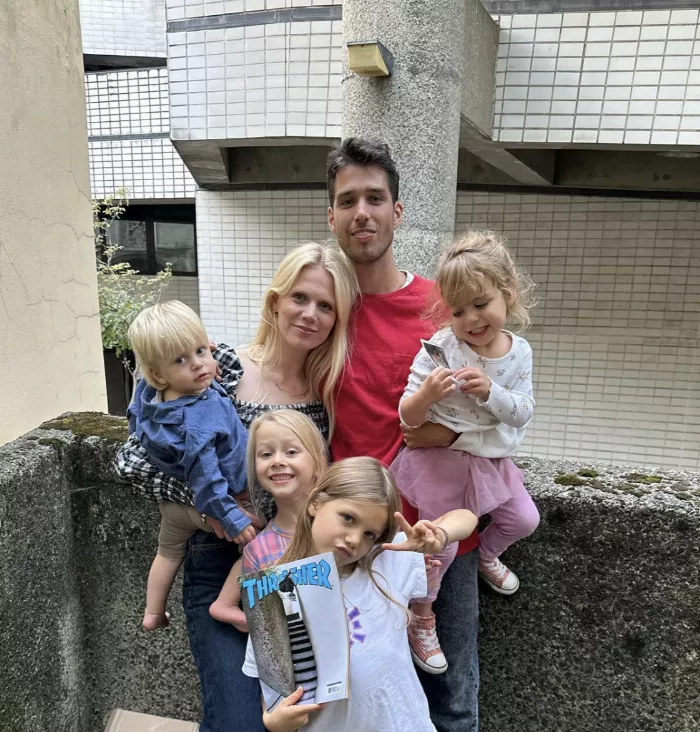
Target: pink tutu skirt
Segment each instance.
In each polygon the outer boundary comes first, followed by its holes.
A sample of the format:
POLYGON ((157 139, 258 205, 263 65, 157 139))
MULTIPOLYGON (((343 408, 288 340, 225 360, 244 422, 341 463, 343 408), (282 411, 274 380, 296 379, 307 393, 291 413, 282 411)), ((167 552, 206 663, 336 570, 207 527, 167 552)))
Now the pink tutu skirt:
POLYGON ((404 448, 390 466, 400 492, 409 502, 419 510, 422 518, 437 518, 448 511, 463 508, 470 510, 478 517, 488 513, 512 498, 514 488, 524 485, 521 472, 509 458, 490 458, 478 457, 462 451, 439 447, 415 449, 404 448))

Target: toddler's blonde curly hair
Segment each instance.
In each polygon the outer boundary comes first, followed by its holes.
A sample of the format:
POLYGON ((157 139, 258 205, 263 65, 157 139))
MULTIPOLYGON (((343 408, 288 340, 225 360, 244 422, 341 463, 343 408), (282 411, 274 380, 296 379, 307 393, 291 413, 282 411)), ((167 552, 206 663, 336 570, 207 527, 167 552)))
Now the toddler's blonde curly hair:
POLYGON ((436 302, 431 311, 431 316, 442 326, 449 324, 450 318, 445 308, 455 309, 464 305, 465 301, 480 297, 487 285, 491 282, 502 292, 507 308, 507 324, 517 331, 524 330, 530 326, 530 309, 537 303, 533 292, 535 284, 527 273, 517 267, 507 247, 505 238, 499 233, 486 230, 469 230, 457 238, 444 252, 439 260, 436 281, 436 302))

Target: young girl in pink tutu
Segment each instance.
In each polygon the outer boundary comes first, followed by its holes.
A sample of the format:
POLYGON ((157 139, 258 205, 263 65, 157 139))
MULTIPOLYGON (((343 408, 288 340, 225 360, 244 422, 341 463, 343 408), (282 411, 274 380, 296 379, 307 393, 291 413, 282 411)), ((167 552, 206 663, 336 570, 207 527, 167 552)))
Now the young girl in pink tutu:
MULTIPOLYGON (((443 327, 428 342, 443 349, 449 368, 437 368, 424 346, 417 354, 399 408, 402 423, 416 427, 428 420, 445 426, 460 435, 449 448, 403 449, 391 466, 402 496, 418 510, 420 519, 434 519, 453 509, 466 508, 478 516, 490 514, 492 523, 480 534, 479 573, 492 589, 507 596, 518 590, 520 580, 498 558, 514 542, 532 533, 539 524, 539 513, 524 486, 522 475, 510 458, 522 442, 534 410, 532 382, 532 351, 526 340, 503 327, 508 324, 521 330, 529 325, 528 309, 533 305, 531 279, 517 269, 501 235, 491 232, 471 231, 460 237, 440 258, 436 280, 437 301, 433 314, 443 327)), ((454 558, 457 544, 451 544, 438 558, 442 565, 432 569, 428 596, 411 603, 412 617, 408 635, 415 663, 427 673, 442 674, 448 667, 435 633, 435 617, 432 610, 442 576, 454 558)))

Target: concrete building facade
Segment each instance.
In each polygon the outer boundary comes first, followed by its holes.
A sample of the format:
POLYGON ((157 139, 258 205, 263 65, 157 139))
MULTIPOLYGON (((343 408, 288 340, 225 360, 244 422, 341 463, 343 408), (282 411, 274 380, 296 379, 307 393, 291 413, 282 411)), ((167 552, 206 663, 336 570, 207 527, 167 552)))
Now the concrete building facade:
POLYGON ((0 178, 0 415, 0 444, 10 441, 48 419, 68 410, 102 410, 106 405, 100 334, 89 187, 85 103, 81 82, 82 72, 78 7, 76 0, 53 0, 40 6, 15 0, 0 5, 0 157, 3 163, 0 178))
MULTIPOLYGON (((536 416, 522 451, 533 455, 700 468, 700 347, 700 3, 585 0, 522 0, 464 1, 450 11, 451 27, 435 31, 439 40, 460 42, 464 55, 426 76, 435 37, 406 41, 411 14, 402 2, 373 3, 300 0, 169 0, 154 2, 82 0, 83 38, 97 39, 96 17, 110 12, 113 30, 103 48, 93 47, 87 79, 93 193, 98 196, 116 184, 132 188, 135 204, 196 204, 197 300, 205 323, 215 338, 244 344, 256 328, 261 294, 283 254, 302 240, 327 236, 324 161, 329 145, 345 133, 377 134, 391 143, 403 173, 407 208, 430 223, 451 194, 453 210, 426 247, 409 231, 396 243, 399 262, 428 275, 441 238, 474 225, 504 231, 517 257, 538 283, 540 301, 529 336, 535 354, 536 416), (448 92, 456 113, 441 140, 454 133, 455 144, 440 162, 446 194, 415 161, 438 144, 411 130, 409 97, 444 83, 448 67, 460 82, 448 92), (387 79, 357 79, 347 67, 347 42, 380 39, 394 54, 394 74, 387 79), (136 5, 145 22, 134 22, 136 5), (118 44, 131 35, 131 47, 118 44)), ((443 13, 450 3, 425 3, 422 12, 443 13)), ((182 277, 192 293, 195 277, 182 277)))

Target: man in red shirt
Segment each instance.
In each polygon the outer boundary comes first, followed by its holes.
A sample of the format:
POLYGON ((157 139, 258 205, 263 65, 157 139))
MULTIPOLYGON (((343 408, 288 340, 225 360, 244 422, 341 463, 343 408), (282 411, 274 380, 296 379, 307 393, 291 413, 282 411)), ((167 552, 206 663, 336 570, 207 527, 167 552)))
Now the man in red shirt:
MULTIPOLYGON (((328 159, 327 180, 330 204, 328 211, 328 223, 341 248, 354 263, 362 295, 355 307, 350 327, 351 354, 336 396, 336 425, 330 448, 335 460, 368 454, 390 465, 405 440, 411 447, 448 446, 457 436, 444 426, 430 423, 418 428, 401 428, 397 408, 422 337, 428 339, 433 332, 430 322, 423 317, 433 282, 397 268, 392 247, 394 232, 401 222, 403 206, 399 198, 399 175, 386 145, 349 137, 331 152, 328 159)), ((444 576, 435 608, 438 636, 450 666, 441 676, 419 673, 438 732, 476 732, 478 725, 477 701, 479 680, 477 645, 478 622, 477 555, 477 532, 459 544, 458 556, 444 576)), ((417 520, 417 511, 405 503, 404 507, 408 520, 417 520)))

